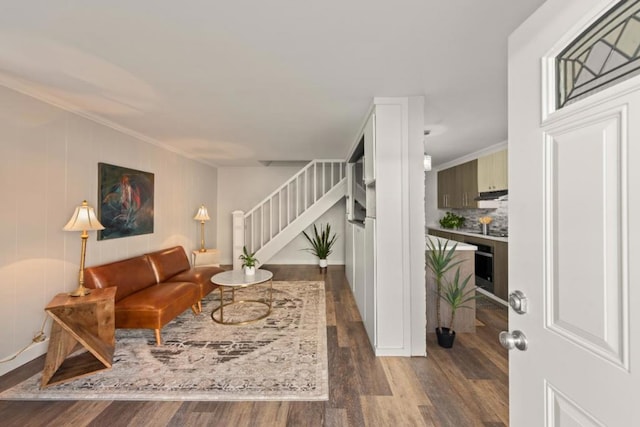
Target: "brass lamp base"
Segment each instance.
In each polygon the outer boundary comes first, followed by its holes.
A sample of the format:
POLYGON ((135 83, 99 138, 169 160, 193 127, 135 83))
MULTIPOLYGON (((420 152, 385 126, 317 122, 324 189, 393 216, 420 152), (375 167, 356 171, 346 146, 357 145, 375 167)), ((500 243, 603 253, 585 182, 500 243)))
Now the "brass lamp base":
POLYGON ((76 290, 72 292, 69 293, 69 297, 70 296, 76 297, 85 296, 91 293, 91 289, 85 288, 81 283, 76 290))
POLYGON ((201 221, 201 247, 199 251, 202 252, 206 252, 204 236, 204 228, 205 220, 201 221))

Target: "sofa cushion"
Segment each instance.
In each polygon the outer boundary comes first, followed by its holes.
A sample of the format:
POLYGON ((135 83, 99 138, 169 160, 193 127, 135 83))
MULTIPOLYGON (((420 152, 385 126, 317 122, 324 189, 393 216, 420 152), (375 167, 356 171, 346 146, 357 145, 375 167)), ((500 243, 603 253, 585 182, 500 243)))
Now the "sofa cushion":
POLYGON ((167 283, 155 284, 123 299, 115 307, 115 328, 141 328, 160 329, 167 323, 196 303, 200 298, 200 290, 198 284, 186 282, 167 283))
POLYGON ((191 268, 188 258, 182 246, 178 246, 166 249, 147 254, 148 258, 156 276, 156 282, 161 283, 178 274, 191 268))
POLYGON ((218 287, 211 282, 211 277, 220 272, 225 271, 221 268, 212 266, 202 266, 191 268, 176 275, 168 279, 167 282, 176 282, 185 281, 198 284, 200 288, 200 298, 203 298, 218 287))
POLYGON ((115 300, 117 302, 136 292, 155 284, 156 282, 156 277, 146 256, 143 255, 128 259, 85 269, 85 285, 90 288, 103 288, 116 286, 117 290, 115 300))

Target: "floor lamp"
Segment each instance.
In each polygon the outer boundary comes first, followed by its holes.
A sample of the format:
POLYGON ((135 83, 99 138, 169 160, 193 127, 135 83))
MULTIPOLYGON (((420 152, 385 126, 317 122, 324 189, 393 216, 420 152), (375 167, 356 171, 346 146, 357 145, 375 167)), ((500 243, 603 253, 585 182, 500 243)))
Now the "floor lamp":
POLYGON ((86 244, 88 237, 88 231, 93 230, 102 230, 105 228, 98 220, 94 212, 94 209, 88 205, 86 200, 84 200, 81 206, 76 207, 75 211, 68 223, 62 228, 66 231, 82 231, 81 238, 82 243, 81 248, 81 256, 79 274, 78 278, 79 284, 77 289, 68 295, 76 297, 80 296, 84 296, 90 293, 90 290, 84 287, 84 272, 86 249, 86 244))

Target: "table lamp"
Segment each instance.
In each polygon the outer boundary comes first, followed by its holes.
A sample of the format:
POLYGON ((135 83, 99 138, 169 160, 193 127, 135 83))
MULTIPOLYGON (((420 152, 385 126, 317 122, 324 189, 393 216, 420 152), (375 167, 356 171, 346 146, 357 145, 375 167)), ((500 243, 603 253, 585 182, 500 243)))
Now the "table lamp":
POLYGON ((204 229, 205 221, 211 220, 210 219, 207 209, 203 204, 199 209, 197 213, 194 218, 194 220, 197 220, 201 222, 201 245, 200 252, 206 252, 204 236, 204 229))
POLYGON ((86 245, 89 230, 102 230, 105 228, 98 220, 94 212, 94 209, 88 205, 86 200, 84 200, 81 206, 76 207, 75 211, 67 224, 62 228, 66 231, 82 231, 81 238, 82 243, 81 248, 81 256, 79 274, 79 284, 77 289, 68 295, 76 297, 86 295, 90 293, 90 290, 84 287, 84 270, 86 249, 86 245))

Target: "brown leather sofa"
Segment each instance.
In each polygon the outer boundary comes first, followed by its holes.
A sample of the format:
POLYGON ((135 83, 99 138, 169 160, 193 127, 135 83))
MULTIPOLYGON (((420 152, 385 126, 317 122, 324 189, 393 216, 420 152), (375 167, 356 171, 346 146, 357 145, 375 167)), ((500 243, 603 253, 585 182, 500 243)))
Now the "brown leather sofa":
POLYGON ((107 264, 85 268, 85 285, 90 288, 117 287, 115 299, 115 328, 154 329, 157 346, 162 344, 160 331, 163 326, 190 307, 196 314, 201 312, 201 299, 217 287, 211 283, 210 278, 214 275, 225 270, 218 267, 209 266, 191 267, 184 249, 179 246, 107 264))

